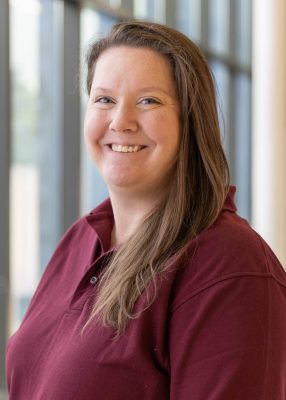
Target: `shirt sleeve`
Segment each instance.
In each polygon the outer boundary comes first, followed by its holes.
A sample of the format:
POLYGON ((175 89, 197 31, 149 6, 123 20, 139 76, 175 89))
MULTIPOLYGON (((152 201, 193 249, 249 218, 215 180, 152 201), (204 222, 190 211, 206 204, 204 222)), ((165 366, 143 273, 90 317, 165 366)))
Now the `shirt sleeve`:
POLYGON ((183 301, 174 309, 170 320, 169 347, 171 378, 171 387, 170 400, 286 400, 286 323, 286 305, 285 288, 270 277, 252 275, 223 279, 203 289, 195 295, 183 301))

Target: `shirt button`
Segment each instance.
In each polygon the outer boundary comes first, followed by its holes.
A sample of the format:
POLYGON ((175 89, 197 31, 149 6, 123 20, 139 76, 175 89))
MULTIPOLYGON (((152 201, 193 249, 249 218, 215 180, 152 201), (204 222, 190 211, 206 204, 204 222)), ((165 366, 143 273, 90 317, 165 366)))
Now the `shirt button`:
POLYGON ((90 280, 91 285, 92 284, 95 284, 97 282, 98 278, 96 276, 92 276, 90 280))

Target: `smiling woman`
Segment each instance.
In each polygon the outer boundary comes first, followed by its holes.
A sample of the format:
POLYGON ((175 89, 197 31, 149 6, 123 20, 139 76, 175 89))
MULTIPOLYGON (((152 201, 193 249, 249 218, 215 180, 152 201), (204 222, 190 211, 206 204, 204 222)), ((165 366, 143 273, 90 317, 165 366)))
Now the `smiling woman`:
MULTIPOLYGON (((96 64, 85 121, 85 137, 90 153, 109 188, 111 200, 115 202, 120 200, 124 187, 124 203, 134 204, 132 197, 141 198, 141 206, 142 214, 153 208, 164 195, 174 168, 178 154, 180 135, 180 107, 174 81, 169 63, 163 56, 146 48, 121 47, 108 49, 99 58, 96 64)), ((127 233, 124 225, 122 234, 117 230, 118 242, 121 236, 127 233)))
POLYGON ((179 32, 159 24, 140 22, 123 22, 114 26, 106 37, 93 44, 87 58, 88 71, 87 88, 89 96, 84 125, 84 134, 89 153, 108 186, 110 197, 87 215, 78 220, 64 236, 48 265, 20 328, 10 340, 7 349, 7 375, 11 400, 23 399, 172 400, 230 399, 237 400, 286 399, 286 274, 268 245, 236 212, 234 201, 235 188, 229 186, 228 167, 221 143, 213 79, 206 60, 196 45, 179 32))

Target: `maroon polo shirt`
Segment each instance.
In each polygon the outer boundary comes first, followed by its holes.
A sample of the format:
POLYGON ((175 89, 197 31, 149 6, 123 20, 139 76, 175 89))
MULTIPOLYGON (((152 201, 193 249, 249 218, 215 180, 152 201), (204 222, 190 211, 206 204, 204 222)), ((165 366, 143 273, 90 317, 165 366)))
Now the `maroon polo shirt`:
MULTIPOLYGON (((7 347, 7 377, 10 400, 216 400, 286 400, 286 274, 273 253, 260 236, 251 229, 247 222, 236 215, 232 198, 234 193, 233 188, 215 224, 189 243, 184 259, 171 265, 160 286, 156 300, 138 319, 131 320, 124 334, 115 341, 113 329, 100 327, 94 321, 82 335, 81 330, 88 317, 97 287, 99 274, 106 258, 110 255, 109 246, 113 218, 110 202, 106 201, 88 215, 78 220, 63 237, 45 271, 19 330, 11 338, 7 347)), ((138 312, 144 305, 144 293, 135 305, 138 312)))

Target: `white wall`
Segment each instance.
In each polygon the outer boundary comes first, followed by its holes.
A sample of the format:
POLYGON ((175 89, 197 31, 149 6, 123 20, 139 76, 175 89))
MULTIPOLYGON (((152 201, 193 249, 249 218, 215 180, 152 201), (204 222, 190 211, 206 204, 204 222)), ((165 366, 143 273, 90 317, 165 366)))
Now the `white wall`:
POLYGON ((286 266, 286 4, 285 0, 253 0, 253 116, 252 169, 252 223, 255 229, 263 236, 273 249, 284 266, 286 266))

